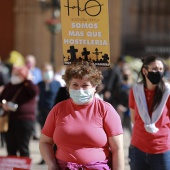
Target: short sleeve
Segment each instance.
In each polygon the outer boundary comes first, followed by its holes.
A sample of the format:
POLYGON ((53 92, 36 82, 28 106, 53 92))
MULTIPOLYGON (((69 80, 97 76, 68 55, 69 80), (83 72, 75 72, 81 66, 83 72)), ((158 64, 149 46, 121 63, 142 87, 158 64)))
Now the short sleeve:
POLYGON ((49 113, 45 122, 44 126, 41 131, 43 134, 51 138, 53 138, 53 134, 55 129, 55 124, 56 120, 55 116, 56 118, 55 114, 56 116, 56 109, 57 111, 56 107, 53 107, 51 111, 49 113))
POLYGON ((129 108, 130 108, 134 109, 135 101, 133 91, 133 89, 131 87, 129 94, 129 108))
POLYGON ((123 133, 123 130, 120 117, 116 110, 111 106, 113 105, 109 105, 106 109, 106 111, 103 124, 108 137, 110 137, 118 135, 123 133))
POLYGON ((169 96, 167 101, 167 105, 166 103, 168 110, 170 110, 170 96, 169 96))

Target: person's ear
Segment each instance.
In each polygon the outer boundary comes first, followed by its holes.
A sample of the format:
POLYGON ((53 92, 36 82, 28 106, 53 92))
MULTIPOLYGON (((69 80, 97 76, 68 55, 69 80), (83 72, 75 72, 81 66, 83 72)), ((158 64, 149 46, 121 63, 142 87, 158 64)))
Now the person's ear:
POLYGON ((145 75, 146 76, 148 71, 147 70, 146 68, 142 68, 142 72, 144 76, 145 75))
POLYGON ((94 92, 95 94, 97 90, 97 86, 93 86, 94 90, 94 92))

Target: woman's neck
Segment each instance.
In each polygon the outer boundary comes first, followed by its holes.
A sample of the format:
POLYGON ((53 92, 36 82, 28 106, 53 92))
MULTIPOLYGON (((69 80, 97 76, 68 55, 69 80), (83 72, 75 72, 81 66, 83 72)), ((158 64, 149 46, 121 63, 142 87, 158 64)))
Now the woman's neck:
POLYGON ((157 85, 153 85, 152 83, 148 82, 146 82, 146 88, 150 90, 154 90, 155 89, 157 85))

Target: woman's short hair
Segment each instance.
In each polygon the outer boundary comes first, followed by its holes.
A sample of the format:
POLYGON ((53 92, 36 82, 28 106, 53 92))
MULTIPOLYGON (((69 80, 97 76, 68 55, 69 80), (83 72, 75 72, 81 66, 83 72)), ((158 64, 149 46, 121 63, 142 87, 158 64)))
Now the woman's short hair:
POLYGON ((67 66, 65 73, 62 77, 65 81, 66 82, 66 86, 68 87, 71 79, 73 78, 78 79, 87 78, 87 80, 89 80, 93 86, 99 86, 101 83, 103 78, 102 73, 101 71, 97 69, 95 64, 94 63, 83 60, 77 60, 72 63, 72 64, 67 66))

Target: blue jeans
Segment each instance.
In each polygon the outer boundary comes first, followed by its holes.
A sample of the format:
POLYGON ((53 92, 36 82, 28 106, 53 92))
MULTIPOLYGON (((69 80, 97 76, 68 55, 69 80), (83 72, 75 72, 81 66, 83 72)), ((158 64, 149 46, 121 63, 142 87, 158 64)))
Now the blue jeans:
POLYGON ((133 170, 170 170, 170 151, 164 152, 166 153, 156 154, 149 154, 142 151, 135 147, 136 146, 130 145, 129 150, 129 159, 130 169, 133 170))

